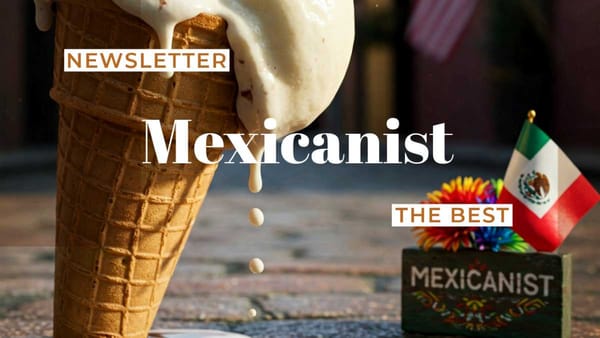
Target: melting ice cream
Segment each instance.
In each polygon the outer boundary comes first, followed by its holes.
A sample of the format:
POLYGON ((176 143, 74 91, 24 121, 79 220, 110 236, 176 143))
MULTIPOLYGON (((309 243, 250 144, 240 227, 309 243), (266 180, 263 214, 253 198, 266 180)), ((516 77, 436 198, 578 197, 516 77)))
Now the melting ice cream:
MULTIPOLYGON (((312 123, 330 104, 343 80, 350 60, 354 39, 354 0, 112 0, 122 9, 142 19, 156 31, 163 49, 171 49, 175 25, 203 13, 218 15, 228 22, 227 35, 235 56, 234 67, 239 87, 237 110, 240 118, 250 133, 262 133, 273 132, 281 136, 300 130, 312 123), (268 117, 277 120, 277 128, 272 131, 266 130, 263 123, 268 117)), ((37 21, 40 29, 47 30, 51 24, 50 0, 35 0, 37 9, 37 21)), ((254 166, 251 170, 249 189, 254 192, 261 191, 260 166, 254 166)), ((258 141, 251 145, 255 157, 261 158, 264 144, 258 141)))

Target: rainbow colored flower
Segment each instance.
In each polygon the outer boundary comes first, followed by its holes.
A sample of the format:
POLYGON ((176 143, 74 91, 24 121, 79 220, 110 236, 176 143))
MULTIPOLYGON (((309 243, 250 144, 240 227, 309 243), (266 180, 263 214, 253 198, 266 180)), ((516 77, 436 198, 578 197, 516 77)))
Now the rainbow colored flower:
MULTIPOLYGON (((413 229, 416 236, 418 245, 427 251, 433 247, 439 245, 446 250, 458 251, 459 248, 475 248, 479 250, 526 252, 530 246, 517 234, 510 228, 486 227, 475 228, 453 227, 422 227, 413 229)), ((503 183, 502 179, 485 181, 481 178, 465 177, 458 177, 448 182, 442 184, 441 189, 428 193, 427 198, 423 203, 438 204, 495 204, 503 188, 503 183)))

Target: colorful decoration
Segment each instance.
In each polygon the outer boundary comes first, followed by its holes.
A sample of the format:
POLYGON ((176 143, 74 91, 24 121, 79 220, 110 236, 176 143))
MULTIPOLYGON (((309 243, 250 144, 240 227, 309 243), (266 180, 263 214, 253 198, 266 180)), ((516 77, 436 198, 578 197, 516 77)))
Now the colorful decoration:
POLYGON ((491 227, 481 227, 473 232, 474 242, 474 246, 481 251, 488 250, 496 252, 504 251, 525 252, 529 249, 529 245, 517 234, 511 228, 491 227))
POLYGON ((415 228, 417 239, 417 244, 426 251, 427 251, 437 244, 441 244, 445 250, 451 250, 456 252, 461 247, 472 247, 472 238, 471 234, 474 228, 450 227, 426 227, 424 228, 415 228))
MULTIPOLYGON (((453 227, 423 227, 412 229, 415 231, 418 245, 427 251, 438 244, 446 250, 456 251, 460 248, 475 248, 482 251, 489 250, 496 252, 503 251, 526 252, 530 246, 517 234, 510 228, 487 227, 475 228, 453 227)), ((441 189, 427 194, 428 199, 422 203, 441 204, 495 204, 503 188, 503 181, 499 179, 485 180, 481 178, 465 177, 458 177, 449 182, 443 183, 441 189)))
POLYGON ((498 303, 499 299, 489 298, 485 298, 475 295, 468 296, 457 299, 444 299, 442 296, 430 291, 418 291, 411 293, 424 307, 437 313, 442 317, 444 322, 458 329, 464 329, 468 331, 477 332, 496 331, 500 328, 508 326, 518 318, 523 317, 533 316, 540 310, 546 307, 548 303, 538 298, 531 298, 525 297, 512 301, 506 301, 502 308, 497 308, 500 304, 498 303))

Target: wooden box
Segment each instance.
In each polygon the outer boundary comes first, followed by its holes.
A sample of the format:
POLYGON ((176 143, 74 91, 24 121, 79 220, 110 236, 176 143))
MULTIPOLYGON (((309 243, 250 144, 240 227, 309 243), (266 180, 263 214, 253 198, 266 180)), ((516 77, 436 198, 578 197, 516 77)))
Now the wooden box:
POLYGON ((571 305, 571 255, 500 253, 463 250, 455 253, 441 250, 424 251, 419 249, 404 249, 402 263, 402 328, 407 332, 427 334, 491 337, 528 337, 561 338, 570 337, 571 305))

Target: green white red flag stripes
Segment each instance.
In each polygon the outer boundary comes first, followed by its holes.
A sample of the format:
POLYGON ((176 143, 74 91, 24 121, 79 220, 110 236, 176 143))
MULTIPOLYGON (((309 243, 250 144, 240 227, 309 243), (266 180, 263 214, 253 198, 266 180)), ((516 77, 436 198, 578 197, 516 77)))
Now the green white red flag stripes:
POLYGON ((593 208, 600 199, 600 195, 550 137, 530 121, 526 121, 514 151, 505 176, 505 185, 498 202, 503 203, 513 204, 513 229, 537 250, 550 252, 556 250, 563 242, 574 227, 585 214, 593 208))

